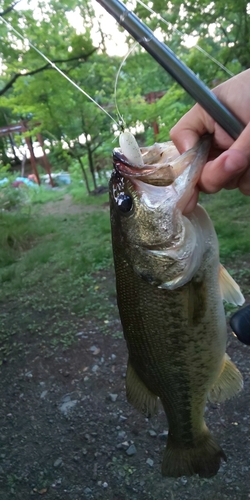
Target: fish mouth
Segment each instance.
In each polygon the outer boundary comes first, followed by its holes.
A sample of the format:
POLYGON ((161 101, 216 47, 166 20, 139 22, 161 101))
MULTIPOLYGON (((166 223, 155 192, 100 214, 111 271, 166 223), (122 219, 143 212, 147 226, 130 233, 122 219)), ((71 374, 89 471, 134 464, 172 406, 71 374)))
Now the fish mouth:
POLYGON ((141 151, 144 164, 139 166, 130 162, 122 152, 120 148, 115 148, 113 152, 113 157, 114 169, 124 178, 130 180, 132 184, 138 181, 155 186, 160 186, 164 187, 173 184, 177 178, 180 178, 190 164, 197 163, 195 158, 199 158, 198 162, 201 166, 205 164, 211 141, 211 136, 207 135, 202 137, 198 143, 191 149, 181 155, 171 142, 159 144, 157 143, 150 147, 141 148, 141 151))
POLYGON ((120 148, 116 148, 113 152, 113 161, 115 170, 123 177, 133 182, 133 180, 139 180, 145 183, 157 186, 167 186, 173 183, 176 176, 175 176, 173 167, 170 163, 166 164, 145 164, 142 166, 138 166, 129 162, 125 155, 121 152, 120 148))

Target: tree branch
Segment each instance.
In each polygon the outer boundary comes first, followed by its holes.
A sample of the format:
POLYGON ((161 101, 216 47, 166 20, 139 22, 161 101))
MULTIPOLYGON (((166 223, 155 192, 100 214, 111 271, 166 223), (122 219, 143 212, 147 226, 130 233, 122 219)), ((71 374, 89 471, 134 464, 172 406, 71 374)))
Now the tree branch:
POLYGON ((4 10, 5 11, 0 12, 0 17, 4 17, 7 13, 11 12, 14 8, 20 1, 21 0, 17 0, 16 2, 4 10))
MULTIPOLYGON (((19 77, 31 76, 48 69, 56 69, 48 63, 36 69, 25 73, 16 73, 6 85, 1 89, 0 90, 0 96, 1 96, 8 91, 19 77)), ((59 59, 53 60, 50 62, 55 63, 61 63, 70 62, 76 60, 80 62, 86 62, 86 60, 98 49, 96 48, 95 48, 87 54, 83 56, 84 55, 77 56, 67 59, 59 59)))

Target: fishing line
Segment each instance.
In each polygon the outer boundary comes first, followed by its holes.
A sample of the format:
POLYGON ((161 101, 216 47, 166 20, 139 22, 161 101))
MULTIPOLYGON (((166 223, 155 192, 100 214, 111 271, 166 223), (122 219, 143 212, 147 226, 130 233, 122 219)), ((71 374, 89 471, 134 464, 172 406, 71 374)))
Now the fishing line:
POLYGON ((125 127, 125 123, 124 119, 120 113, 119 108, 118 110, 117 95, 117 91, 118 81, 120 74, 122 68, 124 64, 128 57, 134 49, 139 43, 140 42, 135 42, 123 59, 121 63, 117 72, 115 80, 114 93, 114 97, 116 110, 118 117, 121 121, 121 127, 123 128, 125 127))
MULTIPOLYGON (((157 19, 161 21, 169 27, 169 28, 180 36, 183 36, 184 33, 183 33, 172 25, 171 23, 164 18, 158 13, 156 12, 142 1, 143 0, 136 0, 136 2, 143 6, 143 7, 151 13, 155 15, 157 19)), ((232 77, 235 76, 232 72, 216 59, 212 56, 200 46, 197 44, 193 46, 207 57, 213 62, 216 64, 230 76, 232 77)))
POLYGON ((1 21, 2 21, 20 38, 25 42, 27 42, 31 48, 32 48, 44 59, 62 76, 68 81, 78 90, 82 93, 101 110, 115 123, 119 130, 119 125, 115 119, 97 102, 85 91, 72 80, 45 55, 35 46, 29 41, 27 37, 25 37, 19 32, 7 21, 2 17, 1 16, 1 21))

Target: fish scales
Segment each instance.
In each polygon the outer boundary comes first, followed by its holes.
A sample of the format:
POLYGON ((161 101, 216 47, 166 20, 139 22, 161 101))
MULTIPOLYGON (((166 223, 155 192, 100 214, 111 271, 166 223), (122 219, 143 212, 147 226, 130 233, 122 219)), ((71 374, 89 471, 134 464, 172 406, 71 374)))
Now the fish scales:
POLYGON ((195 428, 191 421, 199 421, 203 419, 203 408, 200 404, 200 398, 204 403, 206 399, 206 394, 214 379, 214 370, 219 371, 222 355, 225 349, 226 331, 221 340, 221 345, 218 345, 217 332, 204 330, 203 323, 199 323, 199 329, 192 330, 193 317, 196 321, 195 315, 186 314, 190 300, 190 296, 193 292, 192 282, 186 285, 180 290, 169 291, 153 287, 139 276, 135 274, 130 266, 118 259, 116 266, 118 305, 128 347, 130 362, 147 387, 160 398, 162 402, 168 409, 168 418, 170 429, 178 427, 178 437, 180 441, 188 439, 192 441, 195 428), (189 436, 181 434, 182 423, 180 417, 185 424, 184 428, 188 427, 189 436), (205 368, 211 371, 212 375, 209 380, 205 368), (214 349, 218 350, 218 357, 214 358, 214 349), (198 402, 198 408, 194 407, 196 398, 198 402), (166 331, 171 331, 171 336, 166 335, 166 331), (185 409, 185 415, 178 410, 185 409), (192 376, 190 376, 190 364, 192 368, 192 376))
MULTIPOLYGON (((197 172, 206 161, 206 153, 199 161, 195 176, 192 170, 186 175, 187 159, 185 155, 185 167, 183 175, 178 163, 178 181, 173 192, 166 188, 155 188, 163 201, 158 203, 157 197, 144 183, 133 180, 133 165, 128 175, 128 164, 123 177, 122 160, 116 152, 115 169, 110 182, 110 196, 112 239, 116 278, 118 306, 129 355, 126 386, 128 400, 136 408, 149 417, 157 412, 157 398, 161 401, 168 420, 169 428, 167 447, 163 456, 162 474, 170 476, 191 475, 196 473, 209 477, 218 471, 221 459, 226 459, 224 452, 209 433, 204 421, 204 410, 209 392, 216 398, 223 400, 242 389, 242 379, 237 369, 225 356, 227 333, 219 279, 219 263, 217 238, 211 222, 204 210, 198 206, 192 214, 183 218, 181 209, 176 209, 177 205, 189 188, 190 194, 197 178, 197 172), (192 242, 189 237, 194 229, 203 240, 194 245, 194 259, 192 252, 192 242), (186 176, 184 195, 171 202, 182 183, 181 175, 186 176), (184 260, 191 255, 189 268, 185 271, 184 260), (163 282, 159 282, 162 273, 163 282)), ((197 163, 192 152, 191 163, 197 163)))

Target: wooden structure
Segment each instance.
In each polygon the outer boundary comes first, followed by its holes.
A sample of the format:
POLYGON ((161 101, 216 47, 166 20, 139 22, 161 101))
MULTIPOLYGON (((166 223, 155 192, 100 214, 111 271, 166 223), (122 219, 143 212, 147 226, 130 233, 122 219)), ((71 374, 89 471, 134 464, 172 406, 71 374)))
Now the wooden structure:
MULTIPOLYGON (((18 123, 4 126, 5 127, 0 127, 0 137, 6 136, 10 136, 11 134, 29 132, 29 135, 25 135, 25 141, 27 146, 29 150, 32 169, 35 176, 39 185, 41 184, 39 174, 37 168, 37 160, 35 156, 31 140, 31 130, 28 125, 27 121, 22 120, 18 123)), ((45 170, 49 176, 51 186, 54 187, 53 180, 51 174, 51 167, 45 152, 44 143, 41 134, 37 132, 36 136, 39 143, 42 149, 43 153, 42 159, 43 161, 43 166, 45 170)), ((40 125, 40 123, 35 123, 34 126, 40 125)))

